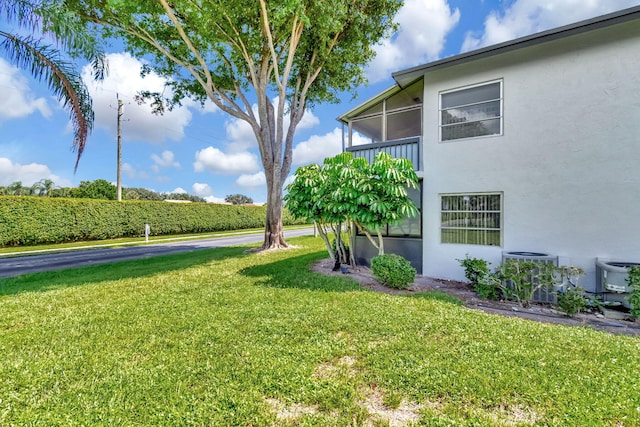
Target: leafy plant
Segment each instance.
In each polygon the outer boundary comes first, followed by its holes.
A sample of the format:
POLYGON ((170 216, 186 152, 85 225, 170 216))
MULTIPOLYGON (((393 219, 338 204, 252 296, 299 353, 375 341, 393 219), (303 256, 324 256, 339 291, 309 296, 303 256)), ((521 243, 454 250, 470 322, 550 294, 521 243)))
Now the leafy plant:
POLYGON ((508 259, 497 269, 496 273, 497 277, 500 281, 502 291, 506 298, 517 302, 522 307, 528 307, 533 299, 535 292, 544 288, 551 289, 556 281, 554 274, 556 267, 551 264, 538 262, 524 261, 513 259, 508 259))
POLYGON ((386 254, 373 257, 371 261, 371 269, 376 278, 381 281, 384 285, 397 289, 406 289, 415 279, 416 271, 404 257, 394 254, 386 254))
MULTIPOLYGON (((410 161, 406 159, 392 158, 388 153, 382 152, 378 153, 371 164, 364 158, 355 158, 351 152, 346 152, 325 159, 323 165, 313 164, 298 168, 293 182, 287 186, 287 194, 283 197, 287 207, 295 217, 314 221, 332 259, 338 263, 342 255, 335 246, 331 244, 327 236, 331 232, 338 236, 345 228, 346 238, 339 237, 341 242, 352 241, 355 227, 363 233, 374 247, 378 249, 378 255, 384 254, 384 242, 379 228, 386 224, 396 224, 404 218, 418 215, 418 209, 408 195, 407 188, 418 188, 418 178, 410 161), (372 234, 378 234, 375 239, 372 234)), ((351 256, 350 263, 355 265, 355 259, 351 256)))
POLYGON ((584 295, 584 288, 578 286, 579 277, 585 273, 582 269, 572 266, 561 266, 554 268, 556 275, 556 286, 559 290, 556 292, 557 298, 557 308, 565 313, 568 317, 573 317, 576 313, 587 310, 587 300, 584 295))
POLYGON ((464 259, 459 259, 457 260, 465 270, 465 278, 469 281, 473 288, 482 298, 495 300, 500 298, 500 282, 495 280, 490 276, 491 274, 489 267, 491 263, 485 260, 477 258, 470 258, 467 254, 464 259))
POLYGON ((577 313, 585 310, 587 306, 587 302, 584 296, 584 288, 580 287, 574 287, 564 290, 559 290, 557 293, 557 308, 566 314, 567 316, 572 317, 577 313))
POLYGON ((626 279, 627 285, 632 288, 628 301, 631 306, 630 313, 636 318, 640 317, 640 266, 633 266, 628 270, 628 275, 626 279))

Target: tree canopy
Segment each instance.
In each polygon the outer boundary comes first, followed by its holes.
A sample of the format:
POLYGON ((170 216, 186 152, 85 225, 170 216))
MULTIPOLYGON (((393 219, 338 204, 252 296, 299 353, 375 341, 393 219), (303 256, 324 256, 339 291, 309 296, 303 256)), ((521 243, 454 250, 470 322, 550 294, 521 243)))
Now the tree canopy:
POLYGON ((236 205, 242 205, 251 204, 253 203, 253 199, 245 195, 241 194, 230 194, 232 195, 227 195, 225 198, 225 202, 230 203, 236 205))
POLYGON ((407 188, 418 188, 418 178, 410 161, 403 158, 392 158, 389 153, 379 152, 371 164, 364 158, 354 158, 352 153, 346 152, 325 160, 322 166, 314 164, 298 168, 293 182, 287 186, 288 193, 285 197, 287 207, 294 217, 306 218, 315 222, 331 256, 335 260, 341 248, 330 244, 327 235, 327 231, 332 231, 339 237, 342 228, 341 224, 346 223, 349 240, 353 240, 351 224, 363 233, 378 250, 380 255, 384 254, 384 246, 380 228, 386 224, 396 224, 404 218, 415 216, 419 211, 408 195, 407 188), (376 233, 377 239, 373 238, 372 233, 376 233))
POLYGON ((307 108, 315 103, 337 100, 340 92, 351 89, 364 81, 363 66, 375 56, 372 46, 395 30, 392 20, 402 3, 396 0, 325 0, 247 1, 243 0, 205 1, 183 0, 176 2, 165 0, 64 0, 65 5, 80 17, 103 27, 106 36, 123 38, 131 52, 150 61, 146 69, 167 78, 168 91, 164 93, 143 93, 141 97, 153 99, 153 105, 161 112, 166 102, 169 108, 187 97, 203 101, 209 99, 223 111, 249 123, 258 143, 267 184, 267 212, 264 248, 286 246, 282 229, 282 186, 291 169, 294 133, 307 108))

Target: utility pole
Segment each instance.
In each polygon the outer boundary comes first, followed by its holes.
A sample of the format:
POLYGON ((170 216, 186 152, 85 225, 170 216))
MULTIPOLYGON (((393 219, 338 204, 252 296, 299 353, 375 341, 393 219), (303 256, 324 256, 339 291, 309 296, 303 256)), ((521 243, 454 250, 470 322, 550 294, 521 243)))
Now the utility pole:
POLYGON ((121 201, 122 199, 121 171, 122 154, 121 151, 121 120, 123 113, 123 101, 117 96, 117 102, 118 106, 117 111, 117 186, 117 201, 121 201))

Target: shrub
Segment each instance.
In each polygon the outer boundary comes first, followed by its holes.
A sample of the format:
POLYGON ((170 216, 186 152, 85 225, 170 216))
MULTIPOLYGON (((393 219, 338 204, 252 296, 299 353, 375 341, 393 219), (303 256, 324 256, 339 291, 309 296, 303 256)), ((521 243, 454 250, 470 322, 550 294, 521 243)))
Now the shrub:
POLYGON ((467 255, 464 259, 459 259, 457 260, 465 270, 465 276, 473 288, 482 298, 496 300, 500 298, 500 283, 492 279, 489 268, 490 262, 477 258, 471 258, 467 255))
POLYGON ((585 311, 587 304, 587 302, 583 294, 584 292, 584 288, 578 287, 573 287, 565 290, 561 290, 557 292, 557 308, 566 314, 567 316, 572 317, 578 312, 585 311))
POLYGON ((630 313, 636 318, 640 317, 640 266, 634 266, 629 269, 627 278, 626 279, 628 286, 632 288, 631 294, 628 298, 629 303, 631 307, 630 313))
POLYGON ((407 289, 415 279, 416 271, 405 258, 395 254, 384 254, 372 258, 371 263, 371 269, 376 278, 385 285, 397 289, 407 289))
MULTIPOLYGON (((252 228, 264 227, 266 211, 264 206, 241 206, 200 203, 171 203, 160 201, 145 201, 129 200, 120 202, 109 200, 13 196, 0 196, 0 246, 13 246, 70 242, 77 241, 139 236, 144 235, 145 224, 149 224, 153 235, 196 233, 252 228)), ((284 210, 283 215, 283 224, 291 224, 292 217, 284 210)))
POLYGON ((576 313, 587 310, 587 301, 584 295, 584 288, 578 286, 579 277, 585 273, 582 269, 575 267, 560 266, 555 268, 557 284, 559 289, 556 293, 557 297, 557 308, 571 318, 576 313))
POLYGON ((508 259, 496 270, 496 275, 500 282, 502 291, 506 298, 510 300, 515 301, 522 307, 528 307, 533 299, 535 292, 540 289, 544 288, 551 289, 556 281, 554 274, 556 267, 551 264, 539 262, 524 261, 508 259))

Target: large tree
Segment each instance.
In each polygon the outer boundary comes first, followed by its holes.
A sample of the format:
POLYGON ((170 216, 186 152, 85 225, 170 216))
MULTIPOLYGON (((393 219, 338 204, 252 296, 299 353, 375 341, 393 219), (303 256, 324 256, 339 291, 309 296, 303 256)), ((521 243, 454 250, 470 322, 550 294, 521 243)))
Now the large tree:
POLYGON ((85 22, 66 10, 59 0, 0 0, 0 19, 6 22, 6 27, 0 30, 0 48, 11 62, 19 67, 30 71, 37 80, 45 80, 50 89, 70 112, 70 116, 74 131, 73 149, 77 152, 76 170, 93 124, 94 117, 91 98, 72 60, 79 58, 91 60, 95 79, 104 77, 105 67, 104 56, 99 44, 87 30, 85 22))
POLYGON ((397 0, 179 0, 63 0, 79 16, 105 28, 106 35, 123 37, 135 55, 151 60, 149 68, 168 79, 171 95, 167 99, 158 94, 143 94, 153 97, 155 106, 160 107, 168 100, 170 105, 188 97, 202 101, 209 99, 223 111, 250 124, 257 140, 267 183, 267 209, 264 248, 286 247, 282 227, 282 188, 291 168, 294 133, 307 108, 316 102, 335 101, 341 92, 351 89, 364 81, 363 66, 375 55, 371 46, 390 34, 395 28, 392 19, 402 3, 397 0))

